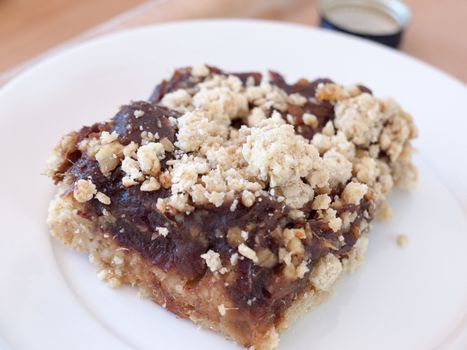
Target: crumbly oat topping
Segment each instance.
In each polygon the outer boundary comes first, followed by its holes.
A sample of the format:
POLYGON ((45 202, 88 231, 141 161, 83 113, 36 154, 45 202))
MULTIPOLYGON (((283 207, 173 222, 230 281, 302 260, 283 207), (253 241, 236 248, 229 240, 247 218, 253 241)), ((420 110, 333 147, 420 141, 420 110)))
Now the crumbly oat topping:
POLYGON ((334 208, 329 208, 324 211, 324 216, 323 214, 324 219, 328 222, 328 226, 335 232, 339 231, 342 227, 343 222, 341 218, 337 216, 337 212, 334 208))
POLYGON ((110 144, 117 140, 118 139, 118 135, 114 130, 112 133, 106 132, 108 131, 103 131, 100 136, 100 141, 102 145, 109 144, 110 144))
POLYGON ((322 194, 315 197, 312 204, 312 209, 316 210, 321 209, 327 209, 331 203, 331 197, 327 194, 322 194))
POLYGON ((198 65, 193 67, 191 71, 192 75, 196 77, 205 77, 209 75, 210 71, 208 67, 206 65, 202 64, 203 65, 198 65))
POLYGON ((319 290, 328 291, 340 275, 343 269, 342 265, 340 261, 335 255, 331 254, 327 254, 324 258, 322 258, 314 268, 310 276, 310 280, 314 287, 319 290))
POLYGON ((278 257, 280 262, 284 263, 285 266, 284 271, 284 275, 291 280, 302 279, 309 270, 308 263, 305 256, 305 248, 302 240, 307 238, 307 235, 304 229, 285 229, 283 232, 283 242, 284 246, 279 249, 278 257))
POLYGON ((132 158, 136 158, 136 152, 138 148, 138 144, 132 141, 132 142, 123 148, 123 155, 126 157, 132 158))
POLYGON ((275 109, 279 111, 285 111, 287 108, 287 101, 288 97, 287 93, 278 87, 267 82, 262 82, 259 86, 255 86, 247 87, 246 91, 246 95, 248 102, 266 111, 271 109, 275 109))
POLYGON ((112 142, 107 144, 102 145, 96 153, 95 156, 96 159, 99 164, 100 169, 103 174, 109 173, 115 169, 121 162, 121 154, 123 147, 117 142, 112 142))
POLYGON ((121 165, 122 170, 123 170, 127 176, 123 177, 122 182, 125 187, 129 187, 135 185, 140 181, 144 179, 143 173, 141 172, 140 165, 137 161, 129 157, 125 157, 121 165))
POLYGON ((81 179, 76 182, 73 194, 74 197, 78 202, 83 203, 91 200, 97 192, 97 191, 96 187, 92 181, 88 180, 81 179))
POLYGON ((222 264, 219 253, 212 251, 214 250, 209 250, 208 252, 201 255, 201 258, 205 260, 206 264, 211 271, 212 272, 220 271, 222 268, 222 264))
POLYGON ((187 91, 183 89, 179 89, 164 96, 161 102, 161 104, 171 109, 183 112, 189 110, 192 102, 192 97, 187 91))
POLYGON ((342 193, 342 198, 346 203, 358 205, 363 197, 367 192, 368 190, 368 186, 361 183, 351 182, 346 185, 346 186, 343 192, 342 193))
MULTIPOLYGON (((393 100, 379 99, 354 87, 345 87, 335 84, 320 84, 316 93, 316 100, 335 101, 335 121, 328 121, 320 133, 316 133, 310 142, 295 132, 293 125, 296 119, 289 114, 284 118, 279 112, 285 111, 288 104, 299 107, 307 104, 307 98, 297 93, 288 94, 278 86, 265 82, 253 86, 244 85, 237 76, 212 74, 207 66, 192 68, 192 75, 201 79, 195 89, 178 89, 163 96, 160 104, 183 113, 180 117, 173 120, 177 128, 177 136, 174 145, 166 138, 155 143, 156 136, 146 133, 143 146, 132 143, 124 147, 118 143, 116 133, 103 132, 97 145, 88 142, 87 149, 93 149, 103 173, 109 173, 120 165, 126 176, 121 180, 126 187, 141 184, 141 191, 157 191, 166 184, 170 186, 172 194, 168 200, 169 205, 183 212, 191 212, 195 205, 211 203, 218 207, 239 197, 243 206, 250 207, 254 204, 257 194, 266 192, 298 210, 311 201, 313 210, 324 210, 331 205, 327 193, 340 184, 348 185, 342 193, 344 202, 355 204, 367 193, 367 186, 372 184, 377 198, 381 197, 392 188, 390 173, 378 158, 379 152, 385 152, 397 166, 398 159, 404 152, 411 155, 406 141, 417 133, 410 118, 393 100), (166 152, 183 152, 169 163, 170 167, 159 179, 160 163, 166 152), (232 128, 232 120, 242 117, 246 124, 238 130, 232 128), (317 191, 322 193, 314 200, 317 191)), ((302 113, 303 124, 316 127, 319 121, 314 114, 302 113)), ((339 218, 334 218, 331 212, 327 214, 334 229, 339 226, 339 218)), ((143 111, 135 110, 135 117, 144 115, 143 111)))
POLYGON ((287 101, 288 103, 299 106, 303 106, 307 101, 307 99, 303 96, 297 93, 295 93, 288 96, 287 101))
POLYGON ((300 279, 304 278, 305 274, 310 271, 307 265, 307 263, 306 261, 302 261, 298 266, 296 269, 296 273, 298 278, 300 279))
POLYGON ((312 200, 314 193, 312 181, 304 182, 303 178, 311 177, 314 169, 318 169, 323 165, 316 148, 299 135, 295 134, 293 127, 285 123, 278 113, 273 113, 272 117, 263 121, 259 125, 248 130, 239 130, 247 135, 242 150, 243 157, 248 164, 246 171, 248 175, 268 183, 270 187, 280 196, 284 196, 287 204, 295 208, 300 208, 306 203, 312 200))
POLYGON ((160 189, 161 187, 161 185, 159 181, 154 177, 150 177, 147 179, 141 184, 140 189, 141 191, 148 192, 156 191, 160 189))
POLYGON ((148 174, 153 176, 157 175, 160 171, 160 159, 163 159, 165 154, 165 149, 162 143, 157 143, 151 142, 138 148, 137 153, 137 159, 141 170, 144 174, 148 174))

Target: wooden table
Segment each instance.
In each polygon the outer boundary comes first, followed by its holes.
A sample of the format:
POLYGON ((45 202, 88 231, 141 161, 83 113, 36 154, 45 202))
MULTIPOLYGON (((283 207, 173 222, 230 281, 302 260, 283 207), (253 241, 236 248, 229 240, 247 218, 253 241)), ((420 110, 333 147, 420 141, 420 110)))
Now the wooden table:
MULTIPOLYGON (((315 0, 154 0, 150 1, 136 0, 46 0, 0 0, 0 86, 21 71, 51 54, 75 43, 107 33, 142 25, 191 18, 238 17, 260 18, 294 22, 315 26, 320 22, 315 0), (120 16, 108 19, 123 11, 120 16), (101 22, 105 23, 96 27, 101 22)), ((437 67, 467 83, 467 22, 464 18, 467 14, 467 0, 407 0, 406 3, 411 7, 413 16, 404 41, 401 50, 437 67)))

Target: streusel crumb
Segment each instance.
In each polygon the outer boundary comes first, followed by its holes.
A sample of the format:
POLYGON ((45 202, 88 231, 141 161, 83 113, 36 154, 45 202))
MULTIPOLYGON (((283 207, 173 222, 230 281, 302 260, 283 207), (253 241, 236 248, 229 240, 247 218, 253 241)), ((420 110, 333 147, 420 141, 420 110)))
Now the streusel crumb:
POLYGON ((74 197, 78 202, 83 203, 91 200, 97 192, 96 186, 95 186, 91 180, 87 180, 81 179, 76 182, 73 194, 74 197))

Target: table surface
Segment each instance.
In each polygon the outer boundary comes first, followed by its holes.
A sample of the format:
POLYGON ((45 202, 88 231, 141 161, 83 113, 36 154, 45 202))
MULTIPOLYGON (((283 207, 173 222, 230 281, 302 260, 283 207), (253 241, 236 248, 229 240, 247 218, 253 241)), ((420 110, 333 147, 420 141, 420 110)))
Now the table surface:
MULTIPOLYGON (((314 26, 318 26, 319 18, 316 1, 308 0, 153 0, 149 1, 137 0, 49 0, 45 2, 41 0, 0 0, 0 79, 0 84, 5 83, 21 71, 44 58, 66 47, 93 37, 131 27, 183 19, 232 17, 259 18, 293 22, 314 26)), ((405 0, 412 11, 412 19, 405 35, 401 50, 441 69, 462 81, 467 83, 467 22, 464 18, 467 13, 467 0, 405 0)))

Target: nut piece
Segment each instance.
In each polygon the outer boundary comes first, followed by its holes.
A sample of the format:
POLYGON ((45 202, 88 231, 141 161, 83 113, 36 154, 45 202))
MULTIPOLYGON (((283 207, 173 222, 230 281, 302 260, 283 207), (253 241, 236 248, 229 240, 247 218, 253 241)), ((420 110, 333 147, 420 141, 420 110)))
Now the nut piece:
POLYGON ((258 265, 264 267, 270 268, 274 266, 277 262, 277 258, 275 254, 267 248, 264 248, 259 250, 257 254, 258 260, 258 265))
POLYGON ((212 272, 215 272, 222 269, 222 264, 221 262, 219 253, 212 251, 214 250, 210 250, 206 253, 201 255, 201 258, 204 259, 207 265, 212 272))
POLYGON ((117 140, 118 136, 117 132, 115 131, 111 132, 113 133, 106 132, 108 131, 103 131, 100 136, 100 143, 103 145, 112 143, 117 140))
POLYGON ((305 97, 298 93, 294 93, 290 95, 289 95, 287 99, 287 102, 294 105, 299 106, 303 106, 307 101, 307 99, 305 97))
POLYGON ((139 118, 143 116, 144 116, 145 112, 141 110, 135 110, 133 113, 133 116, 134 114, 135 118, 139 118))
POLYGON ((167 137, 163 137, 160 142, 163 146, 166 152, 172 153, 175 149, 173 144, 167 137))
POLYGON ((167 228, 165 227, 156 227, 156 231, 162 236, 165 237, 167 236, 169 232, 167 228))
POLYGON ((101 192, 97 192, 97 194, 95 196, 96 199, 103 204, 108 205, 112 204, 111 203, 111 199, 108 196, 101 192))
POLYGON ((73 193, 74 198, 79 202, 82 203, 86 202, 92 199, 93 197, 97 192, 96 186, 94 185, 92 181, 88 180, 81 179, 76 182, 75 187, 73 193))
POLYGON ((312 209, 316 210, 321 209, 325 209, 329 208, 331 201, 331 199, 329 195, 325 194, 322 194, 315 197, 312 204, 312 209))
POLYGON ((230 258, 230 262, 232 266, 235 266, 237 264, 238 260, 238 253, 233 253, 230 258))
POLYGON ((368 186, 364 184, 352 182, 348 184, 347 185, 342 194, 342 198, 346 203, 358 205, 368 190, 368 186))
POLYGON ((332 208, 327 208, 324 214, 324 217, 328 223, 329 227, 335 232, 339 231, 342 227, 343 222, 341 218, 337 216, 337 212, 336 210, 332 208))
POLYGON ((320 290, 327 291, 333 286, 337 279, 340 275, 342 271, 342 265, 340 261, 337 257, 330 253, 324 257, 320 259, 318 263, 314 268, 310 276, 310 280, 314 287, 320 290))
POLYGON ((308 113, 304 113, 302 117, 304 124, 312 127, 315 128, 318 126, 318 121, 317 117, 313 114, 308 113))
POLYGON ((305 274, 310 271, 305 260, 303 260, 296 269, 297 277, 300 279, 304 278, 305 274))
POLYGON ((207 77, 205 76, 209 75, 210 71, 208 67, 206 65, 202 64, 203 65, 198 65, 193 67, 191 71, 192 75, 196 77, 207 77))
POLYGON ((333 83, 327 83, 323 84, 319 84, 316 91, 315 96, 318 100, 338 100, 343 99, 349 96, 348 92, 341 86, 337 84, 333 83))
POLYGON ((146 192, 156 191, 160 189, 161 186, 157 179, 153 177, 150 177, 150 178, 144 181, 141 185, 140 190, 146 192))
POLYGON ((123 185, 126 187, 132 186, 137 184, 137 180, 142 180, 143 176, 143 175, 140 169, 139 163, 135 160, 131 158, 127 157, 126 156, 124 160, 123 160, 121 168, 126 174, 126 175, 122 180, 123 185))
POLYGON ((111 142, 113 143, 106 144, 101 147, 100 148, 95 155, 96 160, 99 164, 100 171, 104 174, 108 173, 112 171, 119 165, 120 161, 120 156, 123 146, 116 142, 111 142))
POLYGON ((256 263, 258 262, 258 258, 255 251, 243 243, 242 243, 238 246, 238 250, 240 254, 256 263))
POLYGON ((241 200, 242 204, 246 207, 251 207, 255 202, 256 197, 255 196, 252 192, 248 191, 243 191, 242 193, 241 200))
POLYGON ((125 157, 136 158, 136 152, 138 148, 138 144, 134 143, 136 142, 131 141, 131 143, 124 147, 123 150, 123 154, 125 157))
POLYGON ((151 142, 147 144, 140 147, 137 151, 137 157, 141 171, 146 174, 157 175, 160 171, 160 163, 159 159, 164 156, 165 150, 163 144, 151 142))

